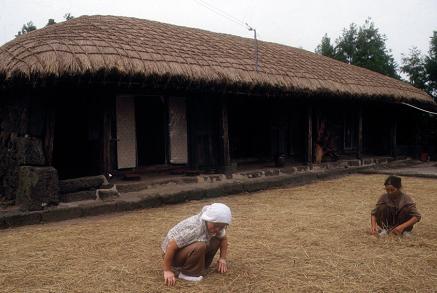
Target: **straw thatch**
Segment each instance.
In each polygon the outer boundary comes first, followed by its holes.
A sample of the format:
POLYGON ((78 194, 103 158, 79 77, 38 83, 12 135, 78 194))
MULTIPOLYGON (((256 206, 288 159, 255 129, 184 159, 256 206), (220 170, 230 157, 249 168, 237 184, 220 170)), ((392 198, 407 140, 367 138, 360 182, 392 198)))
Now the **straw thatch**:
POLYGON ((93 292, 136 292, 251 292, 435 292, 437 287, 437 196, 437 185, 435 179, 415 178, 403 178, 405 190, 416 200, 423 219, 414 227, 412 239, 393 236, 379 239, 369 235, 370 213, 383 189, 384 175, 355 175, 347 177, 291 188, 283 188, 261 192, 192 202, 127 213, 5 230, 0 230, 0 292, 93 292), (232 209, 234 219, 228 230, 229 244, 228 262, 230 270, 223 276, 210 269, 202 282, 194 284, 178 280, 175 287, 168 288, 164 285, 160 244, 166 232, 180 220, 199 212, 202 206, 214 201, 227 203, 232 209))
POLYGON ((128 17, 104 16, 83 16, 25 34, 0 47, 0 75, 5 80, 10 80, 17 76, 23 77, 70 76, 106 71, 115 71, 126 76, 174 76, 196 81, 213 82, 229 85, 242 84, 252 87, 271 87, 287 92, 325 93, 344 96, 379 97, 426 103, 432 103, 432 97, 408 84, 365 69, 350 65, 300 49, 267 42, 259 42, 259 72, 255 68, 255 40, 240 37, 128 17))

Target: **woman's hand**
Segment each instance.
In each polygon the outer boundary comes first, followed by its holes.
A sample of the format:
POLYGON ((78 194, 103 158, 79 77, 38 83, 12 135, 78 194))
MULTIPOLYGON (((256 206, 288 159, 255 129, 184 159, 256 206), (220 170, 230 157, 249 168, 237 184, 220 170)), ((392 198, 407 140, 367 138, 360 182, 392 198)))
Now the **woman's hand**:
POLYGON ((394 228, 393 228, 391 232, 395 234, 396 235, 401 235, 403 233, 404 229, 405 229, 403 225, 399 225, 397 226, 394 228))
POLYGON ((226 259, 222 258, 219 258, 217 262, 217 271, 221 273, 223 273, 227 272, 227 264, 226 259))
POLYGON ((370 232, 370 234, 375 236, 376 234, 377 236, 378 230, 376 225, 371 225, 370 232))
POLYGON ((377 236, 378 230, 378 225, 377 227, 376 217, 373 215, 371 215, 371 223, 370 234, 375 236, 376 234, 377 236))
POLYGON ((173 271, 164 271, 164 280, 166 285, 171 286, 175 285, 176 281, 175 275, 174 275, 173 271))

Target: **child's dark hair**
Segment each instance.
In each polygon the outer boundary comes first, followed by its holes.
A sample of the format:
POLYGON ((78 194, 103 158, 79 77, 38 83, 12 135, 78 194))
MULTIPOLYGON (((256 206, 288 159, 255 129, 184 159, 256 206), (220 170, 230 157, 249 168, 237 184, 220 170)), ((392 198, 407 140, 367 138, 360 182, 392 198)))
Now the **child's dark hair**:
POLYGON ((384 185, 387 186, 387 185, 391 185, 396 188, 399 189, 402 187, 401 181, 401 177, 396 176, 394 175, 389 175, 385 181, 384 185))

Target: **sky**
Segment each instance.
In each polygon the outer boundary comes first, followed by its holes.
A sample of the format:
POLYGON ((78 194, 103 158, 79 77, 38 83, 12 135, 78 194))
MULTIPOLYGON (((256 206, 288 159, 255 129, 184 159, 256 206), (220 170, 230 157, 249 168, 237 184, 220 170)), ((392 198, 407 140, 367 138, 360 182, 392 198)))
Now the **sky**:
POLYGON ((50 17, 57 22, 64 21, 63 17, 67 12, 76 17, 83 15, 109 15, 126 16, 152 20, 183 26, 199 28, 211 31, 253 38, 253 31, 249 31, 245 23, 256 29, 258 39, 287 45, 304 49, 313 52, 326 32, 333 42, 351 23, 362 25, 369 16, 379 31, 387 37, 386 46, 390 49, 397 63, 401 62, 402 53, 408 55, 410 47, 417 47, 424 53, 428 53, 430 40, 433 30, 437 31, 437 0, 292 0, 223 0, 217 1, 207 0, 47 0, 0 0, 0 45, 12 40, 24 24, 32 20, 38 29, 46 25, 50 17))

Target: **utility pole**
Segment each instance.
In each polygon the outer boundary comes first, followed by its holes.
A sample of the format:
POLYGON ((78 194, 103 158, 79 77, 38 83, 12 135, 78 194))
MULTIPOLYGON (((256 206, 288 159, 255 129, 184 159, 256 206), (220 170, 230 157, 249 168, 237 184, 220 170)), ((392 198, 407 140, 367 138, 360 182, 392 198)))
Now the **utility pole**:
POLYGON ((246 25, 249 31, 253 31, 254 33, 255 48, 255 52, 256 56, 255 54, 256 64, 256 69, 257 73, 259 71, 258 56, 258 45, 257 40, 256 29, 252 28, 247 22, 246 25))

